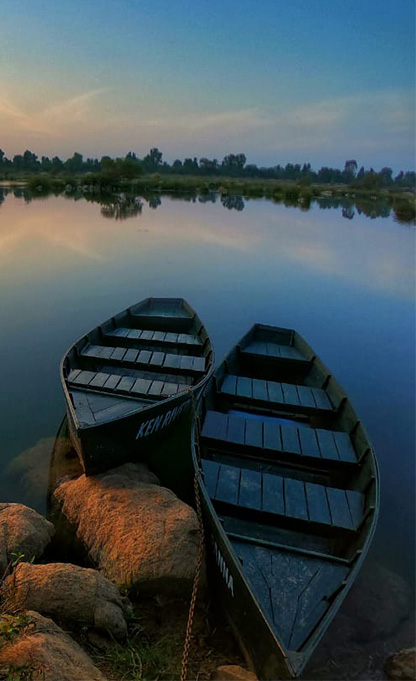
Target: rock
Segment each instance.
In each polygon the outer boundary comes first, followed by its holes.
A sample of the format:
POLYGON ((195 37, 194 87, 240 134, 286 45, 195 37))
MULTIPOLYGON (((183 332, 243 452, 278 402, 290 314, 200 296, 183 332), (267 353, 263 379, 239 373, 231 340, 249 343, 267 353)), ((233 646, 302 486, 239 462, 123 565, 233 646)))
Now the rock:
POLYGON ((215 681, 257 681, 257 676, 252 672, 245 669, 238 665, 220 665, 213 674, 211 678, 215 681))
POLYGON ((88 478, 83 474, 79 479, 64 482, 55 490, 55 497, 62 503, 62 513, 76 529, 77 535, 87 547, 90 557, 101 572, 119 586, 126 586, 150 593, 181 594, 188 593, 193 581, 196 564, 199 537, 197 516, 193 510, 177 498, 173 492, 160 486, 156 477, 142 464, 128 463, 108 472, 88 478))
POLYGON ((73 478, 81 475, 83 471, 75 451, 72 446, 65 422, 61 427, 56 438, 47 438, 39 440, 34 446, 24 451, 12 460, 7 469, 6 475, 13 483, 18 485, 23 501, 30 506, 41 512, 46 509, 49 490, 51 484, 55 488, 61 479, 66 476, 73 478))
POLYGON ((17 483, 26 503, 41 510, 46 508, 50 464, 55 438, 46 438, 40 440, 32 447, 24 451, 11 461, 7 469, 7 476, 15 483, 17 483))
POLYGON ((10 562, 14 561, 18 555, 23 554, 22 560, 30 561, 34 557, 39 557, 51 540, 55 531, 53 525, 42 516, 34 510, 21 504, 9 503, 0 503, 0 576, 2 576, 10 562))
POLYGON ((393 655, 386 661, 385 670, 388 678, 394 681, 413 681, 416 677, 416 647, 404 649, 393 655))
POLYGON ((103 675, 84 651, 51 620, 33 611, 29 611, 25 613, 31 620, 15 639, 5 644, 0 650, 0 678, 38 678, 44 681, 94 681, 107 681, 103 675), (24 670, 25 674, 17 675, 19 670, 24 670), (16 670, 16 676, 12 673, 16 670))
POLYGON ((116 638, 126 637, 127 628, 123 613, 123 602, 117 587, 95 570, 84 568, 70 564, 56 563, 37 565, 21 563, 5 581, 1 589, 1 594, 9 609, 13 611, 30 609, 71 625, 91 625, 98 629, 107 631, 116 638))

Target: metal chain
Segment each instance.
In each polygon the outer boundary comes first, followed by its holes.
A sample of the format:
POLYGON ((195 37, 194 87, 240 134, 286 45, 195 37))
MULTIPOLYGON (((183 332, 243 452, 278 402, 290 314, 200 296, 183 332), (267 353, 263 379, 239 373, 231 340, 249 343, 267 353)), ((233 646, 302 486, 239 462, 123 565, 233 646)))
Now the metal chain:
MULTIPOLYGON (((194 492, 199 529, 199 543, 197 561, 189 610, 184 645, 180 681, 186 681, 189 655, 193 622, 200 578, 204 551, 204 532, 199 484, 200 470, 196 468, 194 478, 194 492)), ((196 426, 196 407, 194 394, 191 390, 192 410, 193 418, 196 426)), ((199 454, 199 444, 196 436, 195 441, 195 446, 199 454)))

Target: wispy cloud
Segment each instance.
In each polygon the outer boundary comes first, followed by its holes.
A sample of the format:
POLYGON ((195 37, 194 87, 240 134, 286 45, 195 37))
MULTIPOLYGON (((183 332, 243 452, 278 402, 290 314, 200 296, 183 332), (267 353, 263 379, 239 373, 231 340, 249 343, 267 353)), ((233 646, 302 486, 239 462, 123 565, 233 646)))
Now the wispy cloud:
POLYGON ((0 123, 6 134, 10 130, 18 132, 26 131, 32 133, 40 133, 46 136, 64 136, 68 127, 73 128, 74 122, 87 122, 94 110, 93 104, 99 95, 107 91, 104 89, 96 89, 75 96, 59 102, 52 103, 39 110, 25 110, 6 97, 0 97, 0 123))
POLYGON ((317 163, 338 164, 345 154, 361 155, 363 163, 377 164, 379 158, 383 164, 394 163, 394 158, 408 158, 414 135, 414 105, 410 94, 404 91, 380 91, 347 95, 295 105, 282 101, 271 107, 252 107, 195 111, 173 109, 167 105, 163 108, 149 97, 145 100, 131 92, 109 90, 101 87, 60 101, 52 101, 45 106, 29 111, 20 107, 10 98, 0 95, 0 126, 3 140, 18 148, 13 153, 20 153, 22 145, 39 153, 66 154, 78 149, 83 153, 99 156, 106 153, 113 155, 122 154, 131 149, 143 154, 152 146, 159 146, 168 158, 182 158, 188 155, 206 156, 220 158, 231 151, 243 151, 251 161, 271 163, 302 159, 317 163))

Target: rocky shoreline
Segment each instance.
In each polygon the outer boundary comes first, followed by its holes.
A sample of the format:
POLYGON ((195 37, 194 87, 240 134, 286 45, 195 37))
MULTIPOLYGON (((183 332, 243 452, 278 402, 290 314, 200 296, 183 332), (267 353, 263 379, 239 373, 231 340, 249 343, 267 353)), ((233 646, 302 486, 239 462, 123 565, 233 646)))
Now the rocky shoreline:
MULTIPOLYGON (((50 462, 51 441, 44 440, 12 463, 9 471, 36 506, 36 491, 44 493, 46 475, 49 488, 49 520, 21 503, 0 503, 0 599, 0 679, 57 681, 179 678, 188 609, 198 555, 199 527, 195 511, 164 486, 143 463, 129 463, 99 475, 86 478, 63 430, 55 444, 52 466, 50 462)), ((362 574, 303 676, 307 679, 415 679, 415 649, 410 648, 413 642, 412 598, 405 581, 382 567, 362 574)), ((215 604, 211 603, 203 570, 191 644, 188 678, 209 679, 244 679, 254 681, 256 677, 248 669, 226 624, 216 617, 215 604)))

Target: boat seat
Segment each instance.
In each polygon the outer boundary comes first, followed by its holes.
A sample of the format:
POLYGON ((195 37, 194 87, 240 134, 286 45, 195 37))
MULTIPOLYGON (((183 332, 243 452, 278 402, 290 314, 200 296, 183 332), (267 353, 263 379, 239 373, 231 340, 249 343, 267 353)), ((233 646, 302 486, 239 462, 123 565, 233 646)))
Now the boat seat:
POLYGON ((292 346, 270 342, 262 341, 254 339, 254 340, 244 347, 239 350, 244 355, 248 355, 263 356, 269 359, 292 360, 299 362, 309 363, 311 359, 308 359, 292 346))
POLYGON ((236 467, 205 459, 202 462, 205 485, 212 500, 228 507, 241 515, 246 508, 256 520, 271 520, 279 518, 295 522, 300 525, 311 524, 336 530, 357 531, 364 516, 365 497, 362 493, 350 490, 340 489, 254 470, 236 467))
POLYGON ((174 308, 164 309, 156 308, 153 310, 145 309, 140 312, 130 312, 130 320, 135 324, 142 329, 145 328, 149 330, 169 331, 181 333, 190 333, 194 322, 194 317, 190 316, 183 308, 174 308))
POLYGON ((256 451, 262 455, 275 458, 277 453, 290 455, 300 463, 305 459, 309 459, 308 464, 321 463, 327 463, 357 464, 357 457, 348 433, 323 429, 315 429, 303 426, 279 424, 271 419, 251 418, 207 410, 202 430, 202 436, 217 443, 222 442, 229 448, 238 445, 239 455, 246 446, 251 455, 256 451))
POLYGON ((220 387, 220 393, 229 396, 241 398, 249 404, 260 404, 269 408, 281 408, 288 411, 303 413, 309 413, 318 411, 331 412, 335 410, 324 389, 278 382, 227 374, 220 387))
POLYGON ((114 347, 95 345, 89 345, 80 353, 81 356, 100 361, 105 361, 115 365, 130 365, 136 368, 148 367, 152 370, 159 371, 157 370, 177 371, 186 374, 202 374, 205 370, 205 357, 199 357, 154 351, 145 350, 141 350, 133 348, 114 347))
POLYGON ((90 390, 97 390, 122 396, 128 395, 132 397, 141 397, 145 396, 149 399, 156 400, 165 398, 187 389, 189 389, 189 385, 184 384, 158 380, 152 380, 144 378, 138 378, 134 376, 123 376, 116 374, 101 372, 86 371, 77 369, 70 372, 68 379, 68 383, 72 386, 78 388, 87 388, 90 390))
POLYGON ((171 346, 184 346, 196 348, 202 347, 203 343, 201 338, 192 334, 167 332, 163 331, 157 331, 120 327, 105 332, 104 337, 111 339, 121 338, 130 341, 145 343, 151 345, 153 344, 171 346))

